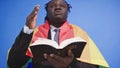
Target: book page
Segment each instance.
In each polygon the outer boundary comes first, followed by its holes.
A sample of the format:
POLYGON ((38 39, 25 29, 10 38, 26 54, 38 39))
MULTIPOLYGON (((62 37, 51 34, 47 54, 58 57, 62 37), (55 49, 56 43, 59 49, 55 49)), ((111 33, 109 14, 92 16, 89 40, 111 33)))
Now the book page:
POLYGON ((61 42, 60 45, 59 49, 61 49, 72 43, 79 42, 87 42, 85 40, 79 37, 77 37, 73 38, 67 39, 61 42))
POLYGON ((48 39, 42 38, 38 38, 38 40, 37 40, 32 44, 30 46, 43 45, 47 45, 48 47, 48 45, 53 47, 57 49, 62 49, 68 45, 75 42, 87 42, 85 40, 80 38, 81 37, 77 37, 73 38, 67 39, 61 42, 59 46, 58 43, 55 41, 48 39))

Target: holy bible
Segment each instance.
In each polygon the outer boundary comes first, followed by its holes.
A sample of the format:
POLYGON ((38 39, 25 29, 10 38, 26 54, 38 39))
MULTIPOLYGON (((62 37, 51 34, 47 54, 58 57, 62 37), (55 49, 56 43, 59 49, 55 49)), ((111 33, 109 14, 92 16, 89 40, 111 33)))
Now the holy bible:
POLYGON ((63 41, 58 45, 59 44, 55 41, 48 39, 41 38, 37 39, 34 43, 30 45, 30 49, 33 55, 33 60, 41 61, 45 60, 44 56, 43 55, 44 53, 51 54, 60 55, 58 56, 64 57, 68 56, 68 50, 70 50, 71 48, 72 54, 73 52, 75 58, 76 58, 80 57, 83 50, 86 44, 86 41, 80 38, 80 37, 77 37, 73 38, 67 39, 63 41))

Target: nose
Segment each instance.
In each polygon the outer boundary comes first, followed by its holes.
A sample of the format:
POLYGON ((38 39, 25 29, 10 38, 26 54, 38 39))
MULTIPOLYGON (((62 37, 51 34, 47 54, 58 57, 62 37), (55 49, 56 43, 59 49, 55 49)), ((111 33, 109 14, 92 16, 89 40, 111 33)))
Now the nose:
POLYGON ((61 10, 62 9, 60 5, 56 5, 55 10, 61 10))

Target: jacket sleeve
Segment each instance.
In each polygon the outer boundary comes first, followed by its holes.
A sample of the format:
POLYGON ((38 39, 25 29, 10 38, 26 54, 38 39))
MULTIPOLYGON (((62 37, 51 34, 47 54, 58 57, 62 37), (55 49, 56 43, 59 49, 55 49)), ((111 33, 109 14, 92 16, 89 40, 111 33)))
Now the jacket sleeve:
POLYGON ((29 57, 25 55, 27 50, 32 37, 33 33, 29 34, 25 34, 22 30, 19 35, 17 37, 12 47, 9 52, 8 56, 8 60, 7 61, 8 67, 13 68, 21 68, 24 64, 25 66, 25 64, 29 59, 29 57))
POLYGON ((71 64, 70 63, 70 68, 99 68, 99 66, 97 65, 95 65, 83 62, 79 61, 78 62, 75 58, 71 64))

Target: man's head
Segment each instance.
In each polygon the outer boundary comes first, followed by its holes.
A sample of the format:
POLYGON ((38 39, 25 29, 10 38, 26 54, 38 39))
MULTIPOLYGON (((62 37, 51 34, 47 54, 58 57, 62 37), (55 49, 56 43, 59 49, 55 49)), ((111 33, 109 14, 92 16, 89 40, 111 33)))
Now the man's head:
POLYGON ((46 5, 45 10, 46 8, 47 16, 46 17, 48 21, 49 21, 51 25, 55 25, 53 26, 60 27, 66 20, 68 15, 68 11, 69 13, 70 11, 71 6, 64 0, 53 0, 49 1, 46 5))

